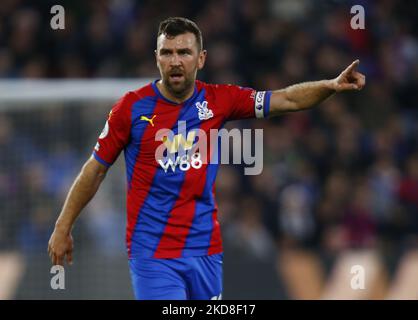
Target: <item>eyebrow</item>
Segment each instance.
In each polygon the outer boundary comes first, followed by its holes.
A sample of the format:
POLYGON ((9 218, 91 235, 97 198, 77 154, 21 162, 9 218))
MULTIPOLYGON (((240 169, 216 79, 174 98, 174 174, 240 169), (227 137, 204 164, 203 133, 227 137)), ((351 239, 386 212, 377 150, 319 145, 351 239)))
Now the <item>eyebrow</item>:
POLYGON ((192 51, 192 49, 188 48, 171 49, 169 49, 171 48, 162 48, 158 51, 161 53, 172 53, 170 52, 176 51, 180 53, 191 53, 192 51))

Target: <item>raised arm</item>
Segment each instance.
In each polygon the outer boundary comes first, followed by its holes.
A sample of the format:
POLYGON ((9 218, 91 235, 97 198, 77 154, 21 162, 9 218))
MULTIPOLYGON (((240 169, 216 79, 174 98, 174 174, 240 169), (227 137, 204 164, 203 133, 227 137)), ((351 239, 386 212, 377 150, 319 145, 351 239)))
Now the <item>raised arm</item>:
POLYGON ((48 244, 48 252, 52 262, 55 265, 62 265, 66 255, 68 264, 72 263, 73 240, 71 234, 72 227, 76 219, 82 210, 94 196, 105 176, 108 168, 100 163, 92 157, 87 160, 78 176, 75 180, 68 194, 60 214, 56 222, 55 227, 48 244))
POLYGON ((274 91, 271 96, 269 116, 276 116, 285 113, 298 111, 311 108, 324 100, 328 97, 337 92, 352 90, 361 90, 365 84, 365 76, 354 69, 359 65, 359 60, 356 60, 342 72, 336 79, 307 82, 293 85, 280 90, 274 91))

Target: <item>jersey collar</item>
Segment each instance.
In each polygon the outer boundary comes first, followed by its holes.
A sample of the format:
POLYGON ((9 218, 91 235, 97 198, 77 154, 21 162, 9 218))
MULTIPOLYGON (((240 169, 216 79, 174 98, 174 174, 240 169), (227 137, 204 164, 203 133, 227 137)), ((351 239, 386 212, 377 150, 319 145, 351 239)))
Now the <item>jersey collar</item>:
POLYGON ((196 83, 195 81, 194 91, 191 97, 180 103, 178 103, 167 98, 161 93, 157 86, 157 82, 161 80, 159 79, 156 80, 152 82, 152 87, 158 97, 167 102, 171 104, 178 105, 187 104, 187 103, 195 98, 198 92, 196 83))

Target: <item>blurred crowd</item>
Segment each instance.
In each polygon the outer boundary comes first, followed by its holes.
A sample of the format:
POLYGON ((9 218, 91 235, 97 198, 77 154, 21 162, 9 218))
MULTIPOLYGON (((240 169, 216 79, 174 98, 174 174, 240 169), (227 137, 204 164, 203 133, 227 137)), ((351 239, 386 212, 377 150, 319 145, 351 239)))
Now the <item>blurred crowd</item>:
MULTIPOLYGON (((217 182, 217 193, 224 238, 235 247, 241 247, 260 259, 268 259, 278 248, 295 247, 317 250, 322 253, 332 255, 346 248, 376 248, 389 255, 418 245, 418 14, 415 1, 330 1, 287 0, 277 1, 242 0, 210 1, 135 1, 131 0, 53 1, 2 0, 0 7, 0 77, 8 79, 39 78, 93 78, 108 77, 122 78, 159 77, 154 58, 158 22, 169 16, 185 16, 194 20, 203 32, 204 46, 208 51, 207 64, 197 78, 208 82, 237 84, 265 90, 282 88, 293 83, 334 77, 356 58, 360 59, 360 69, 367 77, 366 88, 360 92, 335 95, 314 109, 267 120, 231 122, 227 127, 264 128, 264 170, 260 176, 245 176, 241 166, 221 166, 217 182), (51 5, 59 3, 65 7, 65 30, 52 30, 49 25, 51 5), (350 9, 355 3, 365 7, 366 21, 364 30, 352 30, 350 9)), ((66 105, 30 111, 0 111, 0 248, 19 248, 28 252, 37 248, 44 249, 70 184, 90 153, 110 108, 110 104, 66 105)), ((79 231, 93 240, 87 244, 107 252, 123 250, 123 239, 112 239, 112 228, 124 226, 124 177, 116 175, 105 185, 99 200, 90 206, 79 231)), ((116 170, 124 170, 120 160, 116 170)))

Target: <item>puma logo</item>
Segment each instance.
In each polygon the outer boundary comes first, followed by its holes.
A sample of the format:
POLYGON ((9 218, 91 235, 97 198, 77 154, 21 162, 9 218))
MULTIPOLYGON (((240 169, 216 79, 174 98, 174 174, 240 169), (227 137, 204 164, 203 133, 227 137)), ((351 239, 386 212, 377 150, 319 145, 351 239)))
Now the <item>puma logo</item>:
POLYGON ((141 115, 140 120, 142 120, 149 122, 153 127, 154 125, 153 121, 156 116, 157 115, 153 115, 151 119, 145 116, 142 116, 141 115))

